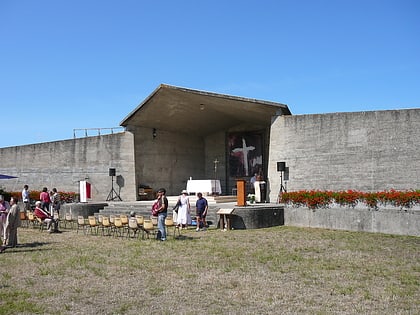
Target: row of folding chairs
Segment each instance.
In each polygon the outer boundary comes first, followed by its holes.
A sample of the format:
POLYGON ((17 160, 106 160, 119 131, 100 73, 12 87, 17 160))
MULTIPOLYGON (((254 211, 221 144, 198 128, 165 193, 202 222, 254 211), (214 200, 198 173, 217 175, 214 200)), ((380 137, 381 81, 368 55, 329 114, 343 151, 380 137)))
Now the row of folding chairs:
MULTIPOLYGON (((109 215, 111 216, 100 215, 97 217, 92 215, 86 218, 82 216, 78 216, 77 221, 77 233, 81 230, 84 234, 108 236, 134 238, 139 238, 141 234, 142 239, 149 238, 157 233, 157 217, 150 217, 150 218, 139 215, 133 217, 129 217, 124 214, 119 215, 109 215)), ((169 236, 170 230, 173 229, 173 236, 176 237, 176 231, 180 236, 180 231, 176 225, 175 225, 172 217, 167 217, 165 221, 165 227, 169 236)))
MULTIPOLYGON (((46 223, 39 218, 35 216, 33 212, 28 210, 26 212, 22 211, 20 213, 21 227, 27 228, 31 227, 35 228, 39 228, 41 231, 46 227, 46 223)), ((54 219, 59 220, 60 220, 58 212, 54 212, 54 219)))

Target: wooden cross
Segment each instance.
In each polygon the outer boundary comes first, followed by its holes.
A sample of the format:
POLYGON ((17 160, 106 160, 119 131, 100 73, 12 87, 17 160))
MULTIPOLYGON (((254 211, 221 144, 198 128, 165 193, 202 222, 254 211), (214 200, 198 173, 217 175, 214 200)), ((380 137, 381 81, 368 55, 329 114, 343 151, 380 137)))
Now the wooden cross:
POLYGON ((214 165, 215 179, 217 179, 217 165, 219 162, 217 158, 213 161, 214 165))

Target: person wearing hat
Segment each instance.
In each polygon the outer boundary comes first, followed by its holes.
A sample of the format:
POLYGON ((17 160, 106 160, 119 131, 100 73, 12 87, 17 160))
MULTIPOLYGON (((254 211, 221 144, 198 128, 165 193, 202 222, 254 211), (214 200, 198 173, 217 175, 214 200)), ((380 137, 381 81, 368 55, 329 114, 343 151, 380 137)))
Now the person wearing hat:
POLYGON ((58 221, 53 218, 46 210, 42 208, 42 202, 38 200, 35 204, 35 206, 34 215, 43 221, 47 222, 47 226, 48 232, 53 233, 61 233, 58 229, 58 221), (51 228, 52 224, 53 226, 53 231, 51 228))
POLYGON ((191 222, 190 211, 190 204, 187 190, 182 190, 181 194, 178 200, 179 204, 177 219, 177 226, 180 228, 187 228, 188 224, 191 222))

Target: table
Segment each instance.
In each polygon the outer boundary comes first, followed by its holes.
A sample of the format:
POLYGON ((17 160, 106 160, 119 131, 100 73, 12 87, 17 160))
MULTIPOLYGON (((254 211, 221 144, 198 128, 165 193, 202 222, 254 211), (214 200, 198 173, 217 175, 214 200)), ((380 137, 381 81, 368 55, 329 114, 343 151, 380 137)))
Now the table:
POLYGON ((221 189, 220 180, 188 180, 187 183, 187 187, 186 189, 189 194, 192 193, 196 193, 200 192, 204 194, 220 194, 222 193, 221 189))
POLYGON ((226 231, 231 229, 231 216, 234 210, 235 209, 220 209, 216 212, 219 216, 219 225, 221 229, 222 230, 226 231))
POLYGON ((154 193, 152 188, 139 188, 139 192, 140 200, 151 200, 155 199, 154 193))

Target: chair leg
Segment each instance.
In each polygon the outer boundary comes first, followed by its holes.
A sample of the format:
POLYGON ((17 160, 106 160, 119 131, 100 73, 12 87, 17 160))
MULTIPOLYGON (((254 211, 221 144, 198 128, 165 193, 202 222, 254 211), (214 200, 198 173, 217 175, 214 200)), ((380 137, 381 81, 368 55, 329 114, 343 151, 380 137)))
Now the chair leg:
POLYGON ((176 238, 176 231, 178 231, 178 237, 182 236, 181 235, 181 231, 178 225, 175 225, 174 228, 174 238, 176 238))
POLYGON ((150 234, 151 232, 147 230, 143 229, 143 234, 142 239, 146 239, 144 238, 144 234, 146 234, 148 240, 149 238, 150 240, 150 234))

